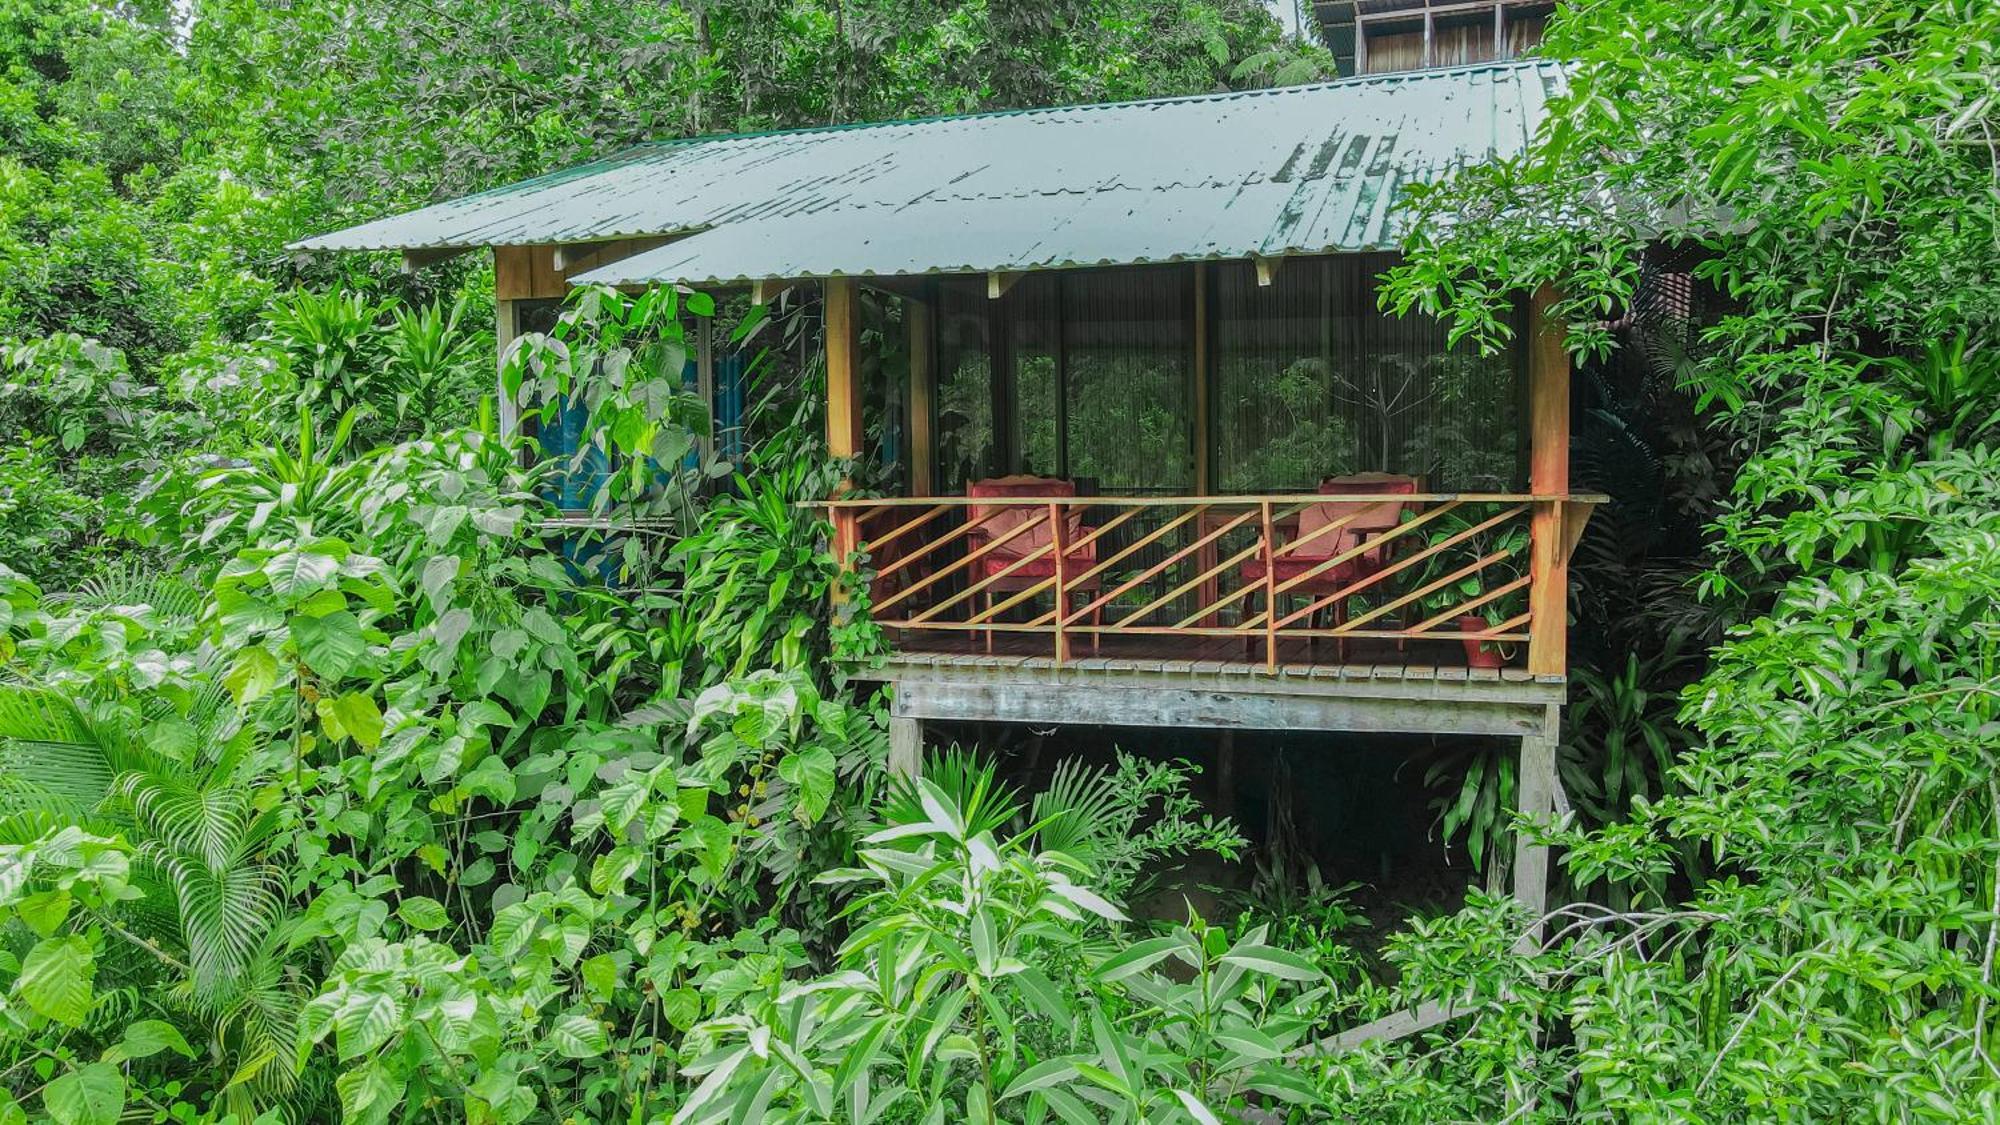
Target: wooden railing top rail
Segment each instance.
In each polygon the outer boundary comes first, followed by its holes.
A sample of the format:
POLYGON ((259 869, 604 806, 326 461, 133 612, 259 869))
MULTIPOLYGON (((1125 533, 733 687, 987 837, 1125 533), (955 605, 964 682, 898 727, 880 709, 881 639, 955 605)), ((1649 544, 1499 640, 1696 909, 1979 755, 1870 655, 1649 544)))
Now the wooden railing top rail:
POLYGON ((934 506, 1150 506, 1228 505, 1354 503, 1530 502, 1608 503, 1609 497, 1600 493, 1562 493, 1556 494, 1472 492, 1396 493, 1294 493, 1163 496, 1115 495, 1081 496, 1013 496, 969 497, 954 495, 923 497, 846 497, 804 502, 804 506, 825 507, 835 509, 934 506))

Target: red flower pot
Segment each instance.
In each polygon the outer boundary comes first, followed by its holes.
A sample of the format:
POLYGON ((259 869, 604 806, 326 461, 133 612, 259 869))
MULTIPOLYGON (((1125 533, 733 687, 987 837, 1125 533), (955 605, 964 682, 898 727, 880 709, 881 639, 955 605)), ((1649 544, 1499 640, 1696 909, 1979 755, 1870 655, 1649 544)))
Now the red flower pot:
MULTIPOLYGON (((1489 643, 1469 636, 1462 639, 1468 668, 1497 669, 1504 665, 1504 657, 1489 643)), ((1484 618, 1469 614, 1457 617, 1457 623, 1461 631, 1468 634, 1487 632, 1491 628, 1484 618)))

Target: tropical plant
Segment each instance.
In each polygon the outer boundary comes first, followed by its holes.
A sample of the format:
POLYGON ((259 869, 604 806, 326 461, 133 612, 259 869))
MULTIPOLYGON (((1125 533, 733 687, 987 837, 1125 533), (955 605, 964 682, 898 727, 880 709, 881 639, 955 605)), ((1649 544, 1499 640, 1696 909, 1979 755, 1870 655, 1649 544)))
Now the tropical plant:
MULTIPOLYGON (((290 1068, 267 1066, 290 1048, 291 1023, 303 998, 282 969, 277 933, 287 914, 279 871, 272 863, 282 817, 254 803, 275 763, 258 723, 244 723, 223 691, 197 688, 178 707, 159 697, 149 711, 118 699, 85 708, 51 691, 0 685, 0 832, 13 848, 38 848, 82 830, 125 851, 119 893, 72 916, 70 892, 60 884, 23 902, 46 942, 61 934, 101 932, 118 944, 91 956, 129 976, 134 962, 167 976, 147 1006, 168 1020, 151 1020, 184 1047, 190 1038, 225 1060, 237 1079, 226 1093, 237 1110, 248 1109, 252 1093, 281 1094, 293 1085, 290 1068)), ((68 1022, 116 1044, 117 1024, 82 1017, 95 1009, 88 990, 88 964, 70 965, 84 993, 68 1022)))
POLYGON ((1423 780, 1426 788, 1436 792, 1428 804, 1436 814, 1436 827, 1441 842, 1448 848, 1463 837, 1466 854, 1474 870, 1499 875, 1512 851, 1514 833, 1511 823, 1518 783, 1518 751, 1509 746, 1464 744, 1443 750, 1426 767, 1423 780))
POLYGON ((1124 913, 1087 886, 1093 869, 1076 858, 1036 847, 1034 832, 995 836, 1017 809, 984 767, 959 760, 944 767, 957 792, 919 777, 883 807, 891 819, 863 838, 860 868, 826 873, 821 880, 869 887, 848 909, 854 932, 840 950, 837 972, 804 982, 782 982, 690 1032, 684 1070, 702 1080, 676 1114, 676 1122, 717 1121, 748 1113, 770 1120, 874 1121, 891 1114, 919 1119, 1121 1121, 1208 1121, 1251 1094, 1310 1102, 1316 1093, 1279 1061, 1310 1029, 1320 973, 1307 959, 1263 944, 1264 930, 1254 928, 1235 941, 1196 920, 1167 936, 1129 944, 1115 935, 1124 913), (1152 970, 1170 957, 1186 968, 1187 980, 1168 979, 1152 970))
MULTIPOLYGON (((1524 519, 1514 518, 1481 531, 1495 513, 1483 510, 1468 512, 1456 508, 1425 525, 1423 542, 1439 549, 1427 557, 1415 586, 1429 590, 1416 600, 1426 614, 1442 614, 1527 575, 1529 528, 1524 519)), ((1495 627, 1516 617, 1527 606, 1524 591, 1514 590, 1491 597, 1469 611, 1495 627)))

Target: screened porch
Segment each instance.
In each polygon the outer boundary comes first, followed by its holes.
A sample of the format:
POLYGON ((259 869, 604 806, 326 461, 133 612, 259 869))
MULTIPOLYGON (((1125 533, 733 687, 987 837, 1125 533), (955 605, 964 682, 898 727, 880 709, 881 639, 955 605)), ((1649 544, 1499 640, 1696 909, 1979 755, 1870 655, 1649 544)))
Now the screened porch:
POLYGON ((1589 501, 1567 495, 1567 368, 1532 299, 1518 303, 1514 348, 1493 357, 1450 345, 1441 323, 1379 310, 1376 283, 1393 255, 1354 254, 899 280, 880 302, 901 316, 861 315, 859 284, 840 278, 826 283, 830 447, 855 456, 851 488, 829 504, 839 554, 864 571, 867 607, 900 657, 1100 663, 1190 661, 1257 672, 1367 666, 1510 678, 1561 677, 1566 562, 1589 501))

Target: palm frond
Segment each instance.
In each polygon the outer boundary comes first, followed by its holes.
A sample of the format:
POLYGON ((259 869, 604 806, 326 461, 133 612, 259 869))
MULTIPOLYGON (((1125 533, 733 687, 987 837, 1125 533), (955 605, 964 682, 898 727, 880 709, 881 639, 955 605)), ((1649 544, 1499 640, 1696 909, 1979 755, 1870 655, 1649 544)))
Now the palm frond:
POLYGON ((1034 797, 1030 813, 1041 849, 1061 852, 1088 862, 1101 851, 1105 832, 1109 829, 1110 815, 1119 803, 1113 775, 1100 767, 1091 767, 1074 758, 1063 760, 1054 771, 1046 788, 1034 797))
POLYGON ((203 596, 200 590, 178 577, 154 572, 133 565, 119 564, 87 579, 74 591, 50 594, 45 600, 50 606, 90 610, 99 610, 122 606, 148 606, 163 624, 183 626, 194 624, 203 608, 203 596))
POLYGON ((178 899, 183 937, 191 970, 192 995, 199 1001, 210 1002, 240 994, 247 965, 272 928, 282 906, 281 881, 275 869, 263 864, 232 865, 217 871, 187 855, 173 852, 158 842, 149 842, 140 850, 143 858, 167 874, 178 899))
POLYGON ((174 778, 145 774, 128 774, 119 780, 118 791, 130 802, 141 826, 177 852, 192 853, 211 869, 221 869, 242 853, 240 843, 251 815, 247 792, 230 786, 205 788, 174 778))
MULTIPOLYGON (((953 747, 927 760, 923 777, 944 792, 964 819, 967 835, 1000 831, 1021 808, 1014 789, 996 781, 994 766, 969 752, 953 747)), ((891 779, 881 810, 882 821, 891 825, 918 823, 928 819, 913 783, 899 774, 891 779)))
POLYGON ((95 742, 86 720, 74 704, 56 692, 18 684, 0 684, 0 739, 66 744, 95 742))

